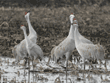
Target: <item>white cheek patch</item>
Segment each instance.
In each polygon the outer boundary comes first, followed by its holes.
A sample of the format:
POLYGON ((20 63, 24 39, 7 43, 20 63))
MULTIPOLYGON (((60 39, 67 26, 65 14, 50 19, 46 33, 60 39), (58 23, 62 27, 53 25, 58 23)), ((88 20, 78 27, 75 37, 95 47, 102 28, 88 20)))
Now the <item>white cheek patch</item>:
POLYGON ((74 19, 73 24, 78 24, 78 22, 79 21, 75 20, 74 19))

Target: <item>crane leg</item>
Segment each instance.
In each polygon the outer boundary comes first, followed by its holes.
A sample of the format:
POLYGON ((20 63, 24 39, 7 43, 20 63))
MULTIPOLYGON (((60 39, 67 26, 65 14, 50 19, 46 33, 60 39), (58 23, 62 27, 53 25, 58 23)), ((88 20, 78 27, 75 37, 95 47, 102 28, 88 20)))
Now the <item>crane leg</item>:
POLYGON ((68 59, 66 62, 66 83, 67 83, 67 75, 68 63, 68 59))
POLYGON ((84 67, 83 78, 84 78, 85 66, 85 57, 84 59, 84 67))
POLYGON ((85 59, 84 61, 84 71, 85 69, 85 59))
POLYGON ((107 72, 107 64, 106 66, 107 62, 105 59, 105 69, 107 72))
POLYGON ((101 67, 101 60, 99 60, 100 64, 100 69, 101 67))
POLYGON ((77 71, 78 69, 78 59, 77 61, 77 71))
POLYGON ((26 63, 27 63, 25 58, 24 69, 24 78, 26 81, 25 75, 26 63))
POLYGON ((50 55, 47 63, 47 65, 48 65, 50 61, 51 56, 50 55))
POLYGON ((25 76, 25 71, 26 67, 27 59, 25 59, 24 68, 24 78, 25 76))
POLYGON ((34 69, 33 60, 35 59, 32 59, 32 63, 33 71, 33 83, 34 83, 34 69))
POLYGON ((68 64, 68 60, 70 56, 70 52, 67 52, 66 55, 66 83, 67 83, 67 74, 68 64))
POLYGON ((30 83, 30 62, 28 57, 28 68, 29 66, 28 71, 28 83, 30 83))

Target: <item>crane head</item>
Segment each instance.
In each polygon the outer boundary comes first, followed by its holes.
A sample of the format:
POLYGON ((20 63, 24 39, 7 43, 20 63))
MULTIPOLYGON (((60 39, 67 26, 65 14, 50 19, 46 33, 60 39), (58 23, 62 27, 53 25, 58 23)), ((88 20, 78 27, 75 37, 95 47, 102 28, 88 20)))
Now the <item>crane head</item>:
POLYGON ((25 16, 27 13, 28 12, 25 12, 25 16))
POLYGON ((25 30, 26 30, 26 27, 23 25, 21 25, 20 29, 25 30))
POLYGON ((29 18, 30 13, 31 12, 25 12, 25 16, 26 20, 28 16, 29 18))
POLYGON ((73 20, 75 16, 74 15, 72 12, 70 16, 69 16, 71 24, 73 24, 73 20))
POLYGON ((78 22, 74 17, 73 22, 73 24, 78 24, 78 22))

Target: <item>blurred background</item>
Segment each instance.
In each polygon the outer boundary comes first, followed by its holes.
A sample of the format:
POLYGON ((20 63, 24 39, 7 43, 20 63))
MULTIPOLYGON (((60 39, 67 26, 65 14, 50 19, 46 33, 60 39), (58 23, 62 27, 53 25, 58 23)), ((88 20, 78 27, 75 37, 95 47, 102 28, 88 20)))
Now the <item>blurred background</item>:
MULTIPOLYGON (((0 55, 3 56, 12 56, 12 49, 16 44, 20 43, 20 41, 24 39, 24 36, 22 31, 20 28, 21 25, 25 25, 28 28, 27 23, 24 17, 25 13, 26 12, 31 11, 30 20, 34 29, 35 29, 38 35, 38 43, 41 47, 42 48, 45 55, 47 56, 50 54, 51 50, 54 46, 59 44, 65 37, 67 37, 70 27, 69 15, 72 13, 74 13, 79 25, 79 32, 84 36, 90 40, 95 44, 99 43, 104 46, 106 55, 106 59, 109 56, 110 52, 110 7, 110 1, 108 0, 0 0, 0 55)), ((76 54, 78 55, 77 51, 75 49, 74 54, 75 55, 76 54)), ((29 32, 27 29, 27 33, 29 32)))
POLYGON ((88 6, 96 4, 100 6, 100 7, 105 5, 109 5, 110 0, 109 2, 109 0, 18 0, 20 1, 14 0, 1 0, 0 6, 10 7, 8 6, 17 7, 25 7, 34 6, 39 7, 40 6, 53 7, 53 6, 58 7, 71 6, 76 5, 80 5, 80 6, 84 5, 88 5, 88 6))

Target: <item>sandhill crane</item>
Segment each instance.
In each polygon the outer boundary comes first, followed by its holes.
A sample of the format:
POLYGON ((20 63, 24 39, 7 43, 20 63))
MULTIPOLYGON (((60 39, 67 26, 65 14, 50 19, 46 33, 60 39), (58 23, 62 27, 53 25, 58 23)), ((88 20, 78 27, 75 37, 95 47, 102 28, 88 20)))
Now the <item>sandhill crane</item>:
POLYGON ((38 42, 37 41, 37 34, 35 30, 34 30, 32 26, 29 18, 30 12, 26 13, 28 12, 25 12, 25 18, 28 24, 29 29, 29 33, 28 38, 34 43, 38 42))
MULTIPOLYGON (((94 44, 89 40, 87 39, 78 32, 79 36, 79 38, 83 43, 94 44)), ((53 57, 54 55, 54 51, 56 47, 56 46, 52 49, 51 54, 51 56, 50 56, 47 64, 49 64, 50 58, 55 58, 53 57)), ((77 20, 74 18, 75 19, 70 19, 70 21, 72 20, 77 23, 77 20)), ((72 21, 71 23, 71 26, 74 30, 74 26, 72 25, 72 21)), ((72 14, 71 13, 70 18, 71 16, 74 17, 74 15, 72 14)), ((73 34, 74 36, 74 32, 72 32, 73 34)), ((70 31, 71 31, 71 30, 70 29, 70 31)), ((73 38, 74 38, 74 37, 73 36, 73 38)))
MULTIPOLYGON (((66 39, 65 39, 57 46, 51 51, 52 55, 50 56, 54 58, 54 59, 56 63, 58 59, 61 58, 62 58, 63 55, 67 56, 66 57, 66 83, 67 83, 67 70, 68 64, 68 60, 72 52, 75 48, 74 35, 74 29, 72 23, 73 25, 73 18, 75 17, 72 13, 70 16, 70 20, 71 24, 69 34, 66 39)), ((49 62, 49 61, 48 60, 48 62, 49 62)))
POLYGON ((43 59, 44 57, 43 56, 43 52, 41 48, 39 48, 41 47, 31 41, 28 37, 26 33, 26 28, 23 24, 21 27, 22 31, 23 30, 25 38, 26 44, 26 49, 31 58, 34 57, 34 59, 38 58, 43 59))
MULTIPOLYGON (((66 55, 66 83, 67 81, 67 72, 68 60, 72 52, 76 47, 75 48, 74 34, 74 29, 75 29, 73 25, 73 21, 76 22, 77 22, 74 15, 72 13, 70 16, 70 20, 71 24, 69 34, 66 39, 63 40, 59 45, 54 47, 51 52, 51 58, 54 58, 55 62, 58 62, 56 61, 64 55, 66 55)), ((79 33, 78 32, 80 40, 83 40, 84 44, 85 43, 91 44, 92 42, 84 37, 79 33)), ((47 64, 49 64, 50 58, 49 59, 47 64)))
POLYGON ((75 45, 78 52, 82 57, 84 62, 84 71, 85 69, 85 61, 86 57, 87 59, 91 58, 96 59, 104 60, 104 50, 103 46, 99 45, 100 44, 95 44, 95 45, 91 43, 92 44, 85 43, 81 40, 78 38, 80 38, 79 35, 80 37, 78 29, 78 25, 75 21, 75 24, 72 25, 75 27, 74 35, 75 41, 75 45))
MULTIPOLYGON (((23 31, 26 43, 26 49, 29 56, 30 57, 35 59, 38 58, 43 59, 44 57, 43 56, 43 52, 41 48, 39 48, 41 47, 31 41, 28 37, 26 31, 26 27, 23 25, 20 27, 23 31)), ((33 59, 32 62, 33 64, 33 59)), ((30 72, 29 75, 30 76, 30 72)), ((30 65, 30 64, 29 63, 29 65, 30 65)), ((29 67, 29 69, 30 69, 30 68, 29 67)), ((30 78, 31 77, 29 77, 29 78, 30 78)))
MULTIPOLYGON (((14 49, 12 51, 15 57, 16 57, 16 60, 18 63, 19 59, 18 57, 23 58, 27 56, 26 44, 25 39, 23 40, 17 45, 15 45, 14 49)), ((35 30, 33 28, 30 22, 29 17, 30 13, 28 12, 29 13, 25 12, 25 18, 28 24, 29 28, 29 35, 28 36, 30 40, 34 43, 38 42, 37 41, 37 34, 35 30)))

